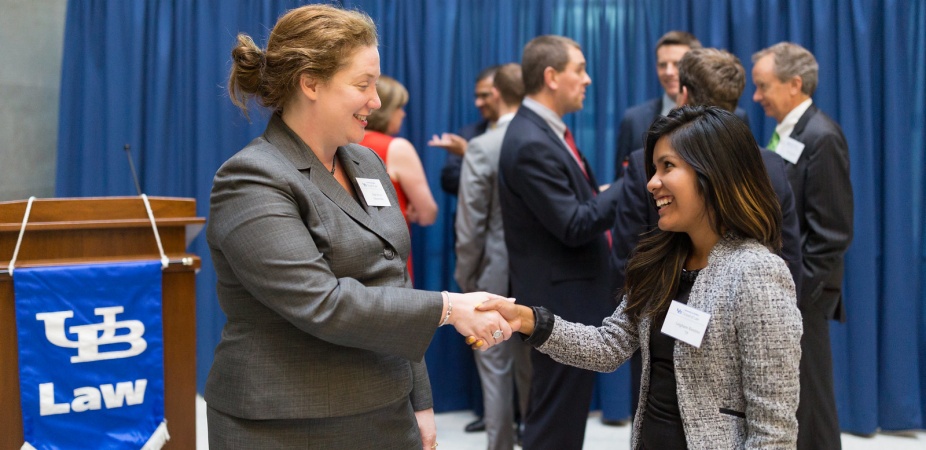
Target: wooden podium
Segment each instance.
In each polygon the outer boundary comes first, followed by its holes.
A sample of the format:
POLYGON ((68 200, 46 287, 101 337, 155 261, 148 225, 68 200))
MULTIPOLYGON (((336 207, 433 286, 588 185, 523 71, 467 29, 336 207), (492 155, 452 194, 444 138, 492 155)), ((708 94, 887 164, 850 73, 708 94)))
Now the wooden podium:
MULTIPOLYGON (((143 200, 139 197, 106 197, 102 198, 38 199, 34 201, 14 269, 29 267, 161 259, 143 200)), ((163 274, 163 298, 162 309, 165 383, 165 416, 171 438, 166 448, 191 449, 196 448, 196 368, 195 273, 201 263, 198 256, 186 253, 186 248, 203 227, 205 219, 196 216, 194 199, 149 197, 164 251, 171 262, 163 274)), ((8 270, 28 201, 0 202, 0 449, 18 449, 23 443, 17 340, 13 282, 8 270)))

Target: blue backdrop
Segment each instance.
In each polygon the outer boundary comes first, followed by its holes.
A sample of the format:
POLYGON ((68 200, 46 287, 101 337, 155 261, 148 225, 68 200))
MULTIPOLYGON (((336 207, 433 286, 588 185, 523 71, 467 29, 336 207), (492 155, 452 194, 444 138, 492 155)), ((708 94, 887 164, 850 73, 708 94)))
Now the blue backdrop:
MULTIPOLYGON (((573 37, 584 47, 592 80, 584 110, 566 118, 600 180, 613 178, 616 123, 625 108, 660 94, 652 46, 669 29, 691 30, 705 45, 725 48, 740 56, 749 73, 752 52, 786 39, 811 49, 820 63, 820 82, 814 101, 843 126, 850 148, 855 201, 855 239, 847 256, 846 294, 849 322, 832 326, 838 408, 843 429, 857 433, 926 427, 926 321, 923 282, 926 278, 924 134, 926 95, 926 8, 924 0, 708 0, 443 0, 343 1, 370 14, 380 27, 382 70, 406 84, 411 97, 403 133, 418 149, 442 212, 433 227, 412 229, 417 287, 435 290, 453 288, 452 223, 454 199, 441 193, 437 179, 446 155, 425 145, 431 134, 454 130, 479 118, 472 104, 473 81, 479 70, 489 65, 519 60, 521 47, 535 35, 551 33, 573 37)), ((276 0, 174 2, 170 0, 84 1, 68 3, 63 59, 56 186, 58 196, 135 195, 122 147, 131 145, 144 191, 150 195, 196 197, 198 214, 206 216, 212 176, 222 162, 263 131, 267 115, 253 114, 251 124, 232 106, 225 91, 230 49, 238 32, 250 33, 261 46, 280 13, 305 2, 276 0)), ((471 407, 475 377, 469 352, 450 330, 440 330, 428 354, 438 411, 471 407)), ((203 384, 224 319, 215 299, 215 278, 203 236, 191 248, 204 259, 197 286, 199 386, 203 384)), ((766 142, 775 124, 751 100, 751 80, 739 105, 747 109, 757 140, 766 142)), ((605 405, 627 411, 624 378, 600 393, 605 405)))

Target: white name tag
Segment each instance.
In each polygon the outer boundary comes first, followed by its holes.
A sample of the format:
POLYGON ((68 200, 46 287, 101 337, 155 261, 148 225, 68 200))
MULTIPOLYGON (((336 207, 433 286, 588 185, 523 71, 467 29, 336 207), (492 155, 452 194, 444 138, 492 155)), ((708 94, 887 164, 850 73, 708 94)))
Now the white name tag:
POLYGON ((356 178, 356 179, 368 206, 391 206, 391 204, 380 180, 376 179, 360 178, 356 178))
POLYGON ((699 348, 708 324, 711 314, 695 309, 677 301, 673 300, 670 305, 666 319, 660 332, 699 348))
POLYGON ((797 164, 797 162, 801 156, 806 145, 790 137, 785 137, 780 139, 780 141, 775 151, 785 160, 793 164, 797 164))

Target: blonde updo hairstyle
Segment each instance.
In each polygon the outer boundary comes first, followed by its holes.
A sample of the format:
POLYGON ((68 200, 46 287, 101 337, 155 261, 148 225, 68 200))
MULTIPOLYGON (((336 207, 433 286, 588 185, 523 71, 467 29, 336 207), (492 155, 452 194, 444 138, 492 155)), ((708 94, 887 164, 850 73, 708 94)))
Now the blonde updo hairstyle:
POLYGON ((407 89, 399 82, 393 78, 388 76, 382 75, 379 79, 376 86, 377 93, 381 101, 381 107, 373 111, 368 120, 368 124, 366 129, 386 133, 393 114, 397 110, 402 108, 408 103, 409 95, 407 89))
POLYGON ((378 46, 377 31, 372 19, 362 12, 345 10, 326 5, 307 5, 287 12, 279 18, 269 37, 266 50, 261 50, 247 34, 238 34, 237 43, 231 52, 232 64, 228 84, 228 90, 232 102, 247 114, 247 101, 253 97, 260 105, 276 112, 280 110, 297 89, 302 73, 326 83, 348 63, 348 58, 360 47, 378 46))

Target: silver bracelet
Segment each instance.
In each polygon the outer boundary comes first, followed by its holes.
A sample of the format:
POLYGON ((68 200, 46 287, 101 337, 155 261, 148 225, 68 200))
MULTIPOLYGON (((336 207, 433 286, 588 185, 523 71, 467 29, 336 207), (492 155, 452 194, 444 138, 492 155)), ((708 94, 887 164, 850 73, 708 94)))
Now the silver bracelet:
POLYGON ((447 300, 447 310, 446 314, 441 322, 438 327, 446 325, 452 313, 453 306, 452 303, 451 298, 448 291, 442 291, 441 293, 443 297, 447 300))

